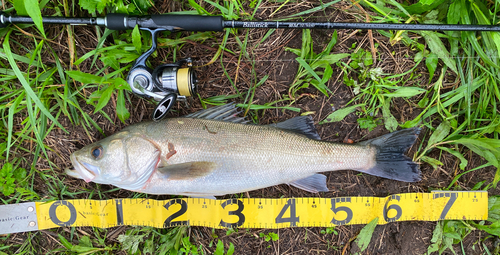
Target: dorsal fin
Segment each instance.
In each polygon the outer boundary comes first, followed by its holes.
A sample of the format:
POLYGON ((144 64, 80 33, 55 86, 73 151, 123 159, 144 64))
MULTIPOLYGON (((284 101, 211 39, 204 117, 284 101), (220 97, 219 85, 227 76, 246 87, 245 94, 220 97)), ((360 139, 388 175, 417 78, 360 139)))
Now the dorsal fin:
MULTIPOLYGON (((245 124, 248 122, 244 117, 237 117, 238 114, 241 113, 236 107, 234 103, 230 103, 223 105, 217 106, 202 110, 184 116, 182 117, 189 118, 196 118, 218 120, 229 122, 245 124)), ((317 140, 321 140, 321 139, 315 127, 311 116, 299 116, 294 118, 281 122, 273 124, 269 124, 268 126, 284 129, 297 133, 302 134, 309 138, 317 140)))
POLYGON ((187 118, 195 118, 210 119, 236 123, 241 123, 243 124, 249 122, 243 117, 237 117, 238 114, 241 113, 236 107, 234 103, 230 103, 223 105, 217 106, 202 110, 183 116, 187 118))
POLYGON ((308 137, 309 138, 317 140, 321 140, 321 139, 315 127, 311 116, 299 116, 285 121, 273 124, 267 125, 269 126, 288 130, 292 131, 296 133, 302 134, 308 137))

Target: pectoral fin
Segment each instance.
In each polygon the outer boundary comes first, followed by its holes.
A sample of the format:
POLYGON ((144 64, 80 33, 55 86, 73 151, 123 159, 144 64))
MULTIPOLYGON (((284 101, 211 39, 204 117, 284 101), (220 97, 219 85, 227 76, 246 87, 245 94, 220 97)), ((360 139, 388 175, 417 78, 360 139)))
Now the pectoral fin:
POLYGON ((322 192, 328 192, 329 190, 326 185, 326 176, 322 174, 315 174, 306 178, 295 181, 289 184, 293 186, 313 193, 322 192))
POLYGON ((192 179, 202 177, 207 175, 211 173, 216 167, 216 163, 212 162, 204 161, 198 162, 191 162, 178 164, 168 165, 161 164, 156 170, 164 175, 164 177, 172 180, 179 180, 192 179))

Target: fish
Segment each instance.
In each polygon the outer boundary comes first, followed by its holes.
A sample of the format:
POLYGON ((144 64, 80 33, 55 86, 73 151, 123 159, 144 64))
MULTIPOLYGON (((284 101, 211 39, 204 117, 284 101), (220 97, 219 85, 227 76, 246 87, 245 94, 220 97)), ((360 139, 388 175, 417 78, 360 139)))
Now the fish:
POLYGON ((403 154, 414 144, 420 132, 419 128, 402 129, 370 140, 354 144, 340 144, 321 140, 311 116, 299 116, 279 123, 268 125, 248 124, 243 117, 238 117, 238 109, 232 103, 199 111, 182 117, 170 118, 159 121, 143 122, 128 126, 120 131, 97 142, 86 146, 70 155, 73 168, 67 168, 65 172, 70 176, 89 182, 112 185, 131 191, 152 194, 179 195, 208 198, 260 189, 281 184, 287 184, 313 193, 329 191, 324 172, 350 169, 372 175, 405 182, 415 182, 421 180, 419 165, 403 154))

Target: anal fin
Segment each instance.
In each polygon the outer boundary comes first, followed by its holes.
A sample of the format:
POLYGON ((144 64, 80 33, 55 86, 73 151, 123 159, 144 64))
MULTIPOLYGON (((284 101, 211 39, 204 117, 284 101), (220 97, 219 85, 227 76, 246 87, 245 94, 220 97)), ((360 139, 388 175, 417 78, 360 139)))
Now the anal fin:
POLYGON ((215 194, 200 193, 192 192, 180 192, 179 195, 183 195, 188 196, 192 198, 207 199, 211 199, 216 200, 215 194))
POLYGON ((323 192, 328 192, 329 190, 326 185, 326 176, 322 174, 314 174, 314 175, 304 178, 290 183, 288 184, 306 191, 314 193, 323 192))

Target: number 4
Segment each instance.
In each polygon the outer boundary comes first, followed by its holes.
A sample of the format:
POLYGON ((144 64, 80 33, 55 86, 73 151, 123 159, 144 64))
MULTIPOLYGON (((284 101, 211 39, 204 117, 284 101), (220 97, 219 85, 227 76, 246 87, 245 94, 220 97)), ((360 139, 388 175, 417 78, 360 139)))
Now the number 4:
POLYGON ((290 226, 296 226, 296 223, 299 222, 299 217, 296 216, 296 206, 295 199, 289 199, 286 204, 282 209, 278 215, 275 220, 275 223, 281 223, 290 222, 290 226), (288 208, 290 208, 290 217, 285 218, 283 217, 288 208))

